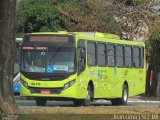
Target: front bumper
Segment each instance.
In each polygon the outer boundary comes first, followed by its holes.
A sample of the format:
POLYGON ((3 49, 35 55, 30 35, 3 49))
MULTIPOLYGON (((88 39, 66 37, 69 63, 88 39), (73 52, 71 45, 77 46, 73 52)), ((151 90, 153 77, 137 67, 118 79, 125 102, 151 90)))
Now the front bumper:
POLYGON ((63 89, 63 87, 57 88, 52 87, 54 88, 43 88, 37 87, 39 88, 35 87, 31 87, 25 88, 21 83, 20 88, 20 96, 31 97, 55 97, 59 98, 58 97, 74 98, 78 97, 76 95, 76 88, 75 86, 77 85, 74 85, 66 89, 63 89), (50 92, 48 95, 47 93, 43 94, 41 93, 42 90, 49 90, 50 92))

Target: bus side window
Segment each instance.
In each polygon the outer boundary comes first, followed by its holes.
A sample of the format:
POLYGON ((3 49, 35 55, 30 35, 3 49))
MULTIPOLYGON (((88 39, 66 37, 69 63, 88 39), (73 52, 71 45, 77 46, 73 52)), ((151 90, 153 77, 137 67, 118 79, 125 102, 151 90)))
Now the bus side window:
POLYGON ((109 68, 110 67, 114 67, 115 65, 115 52, 114 45, 112 44, 108 44, 107 47, 107 53, 108 57, 107 55, 108 61, 107 59, 108 63, 109 68))
POLYGON ((143 68, 144 68, 144 47, 141 47, 140 50, 140 67, 143 68))
POLYGON ((140 58, 139 47, 133 47, 133 61, 132 66, 136 68, 139 68, 140 66, 140 58))
POLYGON ((97 46, 97 62, 98 66, 106 66, 106 57, 105 54, 106 56, 105 49, 105 44, 103 43, 98 43, 97 46))
POLYGON ((88 62, 88 65, 91 66, 96 66, 97 64, 96 50, 96 43, 94 42, 88 42, 87 45, 87 51, 88 55, 87 53, 88 60, 87 58, 88 62))
POLYGON ((84 40, 79 40, 78 42, 78 46, 77 53, 78 51, 77 57, 78 55, 77 59, 78 57, 78 74, 82 73, 85 69, 86 59, 86 55, 85 42, 84 40))
POLYGON ((116 45, 116 63, 117 67, 124 67, 124 57, 123 52, 124 54, 123 46, 121 45, 116 45))
POLYGON ((131 46, 125 46, 124 50, 125 48, 124 52, 125 50, 125 59, 124 57, 125 61, 124 59, 125 63, 125 67, 130 68, 132 67, 132 50, 131 46))

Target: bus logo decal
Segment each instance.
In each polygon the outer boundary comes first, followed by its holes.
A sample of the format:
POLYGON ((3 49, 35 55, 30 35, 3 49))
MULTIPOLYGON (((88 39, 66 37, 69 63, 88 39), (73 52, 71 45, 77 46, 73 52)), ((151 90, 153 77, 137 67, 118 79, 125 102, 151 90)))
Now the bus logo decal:
POLYGON ((94 76, 94 71, 92 70, 90 70, 90 76, 94 76))
POLYGON ((98 75, 97 76, 99 80, 100 78, 100 70, 98 68, 98 75))
POLYGON ((114 75, 118 74, 117 73, 117 70, 115 66, 114 68, 114 75))

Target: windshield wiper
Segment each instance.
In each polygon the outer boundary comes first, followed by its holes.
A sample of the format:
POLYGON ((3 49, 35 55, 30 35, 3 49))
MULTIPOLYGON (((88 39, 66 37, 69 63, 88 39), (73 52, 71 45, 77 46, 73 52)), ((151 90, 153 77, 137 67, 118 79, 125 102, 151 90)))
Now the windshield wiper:
POLYGON ((55 52, 52 57, 54 60, 54 58, 56 55, 64 46, 62 46, 58 48, 55 52))

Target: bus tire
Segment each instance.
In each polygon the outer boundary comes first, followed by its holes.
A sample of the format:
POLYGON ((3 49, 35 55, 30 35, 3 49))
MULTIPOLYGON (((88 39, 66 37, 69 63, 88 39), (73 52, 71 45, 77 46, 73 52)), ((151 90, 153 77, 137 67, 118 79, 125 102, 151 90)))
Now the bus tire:
POLYGON ((89 106, 91 101, 93 97, 93 93, 90 85, 88 85, 87 90, 86 98, 84 99, 77 99, 73 100, 75 106, 89 106))
POLYGON ((111 100, 112 105, 126 105, 128 100, 128 86, 125 84, 123 85, 122 98, 118 98, 114 99, 111 100))
POLYGON ((35 98, 37 106, 45 106, 47 101, 47 99, 45 98, 38 98, 37 96, 36 100, 35 98))
POLYGON ((83 102, 84 101, 80 99, 77 99, 73 100, 74 105, 77 106, 81 106, 83 102))
POLYGON ((93 93, 90 85, 88 85, 87 90, 86 99, 84 99, 82 103, 84 107, 85 106, 89 106, 93 97, 93 93))

